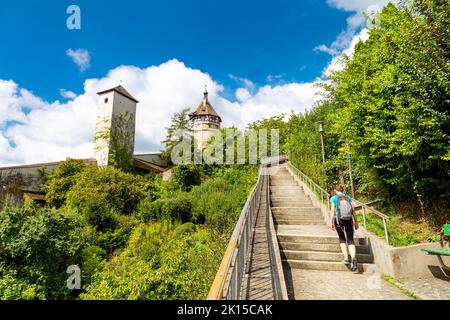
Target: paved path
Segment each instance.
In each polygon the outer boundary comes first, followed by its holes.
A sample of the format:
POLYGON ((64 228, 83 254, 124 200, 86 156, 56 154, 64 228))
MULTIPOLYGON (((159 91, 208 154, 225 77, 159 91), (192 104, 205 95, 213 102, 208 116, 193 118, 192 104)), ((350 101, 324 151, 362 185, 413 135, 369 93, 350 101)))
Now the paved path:
MULTIPOLYGON (((248 273, 244 274, 244 281, 241 293, 242 299, 249 300, 274 300, 271 268, 266 225, 266 210, 267 202, 265 189, 263 189, 261 193, 260 204, 256 220, 254 231, 254 235, 248 269, 248 273)), ((266 176, 264 179, 268 179, 266 176)))
POLYGON ((418 278, 416 279, 411 279, 402 281, 403 287, 407 290, 414 293, 418 299, 427 300, 450 300, 450 279, 426 278, 418 278))
POLYGON ((290 269, 285 269, 285 277, 287 281, 292 286, 288 287, 288 292, 290 299, 301 300, 404 300, 410 298, 401 292, 401 290, 382 279, 380 274, 370 273, 365 273, 361 274, 349 272, 335 271, 307 270, 290 269))

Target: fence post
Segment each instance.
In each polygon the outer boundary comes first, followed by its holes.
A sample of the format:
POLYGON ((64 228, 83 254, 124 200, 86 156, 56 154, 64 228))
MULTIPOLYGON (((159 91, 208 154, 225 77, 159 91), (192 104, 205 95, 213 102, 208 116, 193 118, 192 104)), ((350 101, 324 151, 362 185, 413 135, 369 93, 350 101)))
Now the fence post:
POLYGON ((366 219, 365 208, 366 207, 362 206, 362 210, 363 220, 364 227, 366 230, 366 219))
POLYGON ((385 233, 385 238, 388 245, 389 245, 389 242, 388 233, 386 220, 387 219, 383 218, 383 221, 385 233))

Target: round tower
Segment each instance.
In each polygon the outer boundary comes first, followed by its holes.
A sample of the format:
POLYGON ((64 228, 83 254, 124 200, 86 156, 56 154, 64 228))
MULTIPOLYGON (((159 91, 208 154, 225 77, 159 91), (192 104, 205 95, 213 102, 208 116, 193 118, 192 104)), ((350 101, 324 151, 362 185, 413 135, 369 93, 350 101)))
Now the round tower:
POLYGON ((204 98, 196 110, 196 111, 190 114, 190 119, 193 131, 194 140, 197 148, 200 149, 204 149, 208 141, 220 127, 221 122, 222 122, 221 118, 217 113, 211 104, 208 99, 208 93, 206 85, 205 87, 204 98))

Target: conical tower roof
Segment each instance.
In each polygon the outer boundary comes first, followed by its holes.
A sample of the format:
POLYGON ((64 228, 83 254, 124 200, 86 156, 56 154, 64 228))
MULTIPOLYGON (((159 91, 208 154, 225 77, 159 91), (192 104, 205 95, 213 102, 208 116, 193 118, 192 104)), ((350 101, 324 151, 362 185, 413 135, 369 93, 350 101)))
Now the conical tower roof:
POLYGON ((206 116, 206 115, 218 117, 220 122, 222 121, 220 117, 211 104, 208 99, 208 92, 206 87, 205 86, 204 98, 200 104, 197 108, 196 111, 190 114, 191 120, 193 117, 200 116, 206 116))

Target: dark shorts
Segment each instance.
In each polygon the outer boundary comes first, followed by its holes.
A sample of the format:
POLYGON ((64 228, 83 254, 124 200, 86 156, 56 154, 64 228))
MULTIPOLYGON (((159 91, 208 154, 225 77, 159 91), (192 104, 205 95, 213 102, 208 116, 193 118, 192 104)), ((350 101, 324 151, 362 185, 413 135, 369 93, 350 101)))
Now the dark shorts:
POLYGON ((339 237, 339 242, 342 243, 346 243, 349 245, 354 245, 354 235, 353 220, 340 220, 338 224, 336 217, 334 220, 335 226, 336 231, 339 237))

